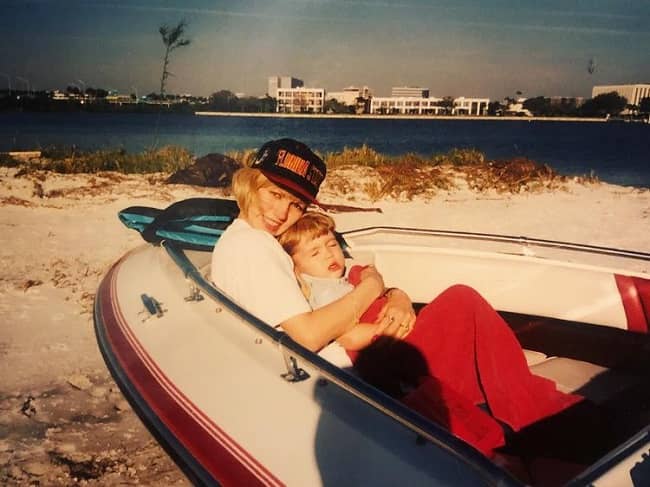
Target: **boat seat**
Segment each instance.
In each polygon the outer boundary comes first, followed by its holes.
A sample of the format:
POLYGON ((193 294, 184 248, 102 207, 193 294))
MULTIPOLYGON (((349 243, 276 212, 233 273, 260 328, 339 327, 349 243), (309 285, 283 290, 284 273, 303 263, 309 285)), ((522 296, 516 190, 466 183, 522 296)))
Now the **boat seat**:
POLYGON ((527 364, 529 368, 534 366, 547 360, 551 357, 541 352, 524 349, 525 359, 526 357, 527 364))
POLYGON ((596 403, 601 403, 614 396, 631 386, 639 382, 640 377, 629 375, 588 362, 562 357, 544 357, 543 353, 525 350, 525 354, 528 361, 531 372, 542 377, 552 380, 556 383, 557 389, 563 392, 580 394, 596 403))

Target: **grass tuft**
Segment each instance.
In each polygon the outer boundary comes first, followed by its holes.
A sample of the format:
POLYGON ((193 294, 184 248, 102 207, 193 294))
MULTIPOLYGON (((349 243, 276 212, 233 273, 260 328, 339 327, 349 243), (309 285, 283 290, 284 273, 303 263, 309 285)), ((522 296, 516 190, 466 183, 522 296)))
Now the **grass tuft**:
POLYGON ((86 173, 95 173, 111 171, 127 174, 144 174, 158 172, 171 173, 191 165, 194 161, 193 155, 183 147, 167 146, 157 149, 146 150, 140 153, 129 153, 123 149, 106 149, 89 152, 81 151, 73 147, 53 147, 43 150, 39 161, 31 161, 20 164, 22 173, 44 170, 63 174, 86 173))
MULTIPOLYGON (((323 155, 328 167, 328 174, 323 188, 336 195, 352 200, 358 195, 364 195, 372 200, 391 198, 398 200, 411 200, 416 197, 428 198, 441 191, 450 191, 461 185, 465 185, 478 193, 492 190, 502 193, 532 192, 562 188, 567 178, 558 174, 550 167, 525 158, 516 158, 505 160, 490 160, 481 152, 475 149, 452 149, 446 153, 427 156, 411 153, 394 156, 385 155, 364 144, 359 147, 347 147, 338 152, 331 152, 323 155)), ((175 146, 168 146, 131 154, 122 149, 109 149, 87 152, 74 147, 50 147, 43 150, 40 158, 23 161, 6 154, 0 154, 0 166, 19 168, 17 175, 31 174, 33 178, 44 177, 43 171, 53 171, 59 173, 83 173, 146 174, 151 181, 157 183, 164 180, 159 174, 169 174, 189 166, 196 160, 186 148, 175 146)), ((256 150, 229 151, 226 155, 248 167, 251 163, 256 150)), ((575 180, 584 184, 598 182, 597 177, 593 174, 575 180)))
POLYGON ((324 159, 327 165, 328 169, 334 169, 346 166, 369 166, 374 167, 385 164, 389 161, 388 157, 379 153, 365 144, 360 147, 352 148, 345 147, 341 152, 332 152, 325 154, 324 159))

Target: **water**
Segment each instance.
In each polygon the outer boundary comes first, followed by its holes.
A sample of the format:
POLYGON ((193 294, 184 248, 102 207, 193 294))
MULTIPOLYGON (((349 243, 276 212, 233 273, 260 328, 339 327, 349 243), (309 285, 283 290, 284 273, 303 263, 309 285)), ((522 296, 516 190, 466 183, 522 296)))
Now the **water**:
POLYGON ((320 152, 336 151, 365 144, 382 153, 396 155, 411 152, 427 155, 446 152, 453 148, 476 148, 491 158, 525 157, 549 165, 564 175, 588 175, 592 172, 602 180, 617 184, 650 188, 650 125, 637 123, 616 123, 521 121, 411 119, 407 120, 371 119, 213 117, 167 114, 56 113, 0 113, 0 151, 19 150, 35 150, 52 145, 75 145, 83 149, 122 148, 134 152, 170 144, 184 146, 196 155, 259 147, 264 142, 270 139, 288 136, 301 140, 320 152))

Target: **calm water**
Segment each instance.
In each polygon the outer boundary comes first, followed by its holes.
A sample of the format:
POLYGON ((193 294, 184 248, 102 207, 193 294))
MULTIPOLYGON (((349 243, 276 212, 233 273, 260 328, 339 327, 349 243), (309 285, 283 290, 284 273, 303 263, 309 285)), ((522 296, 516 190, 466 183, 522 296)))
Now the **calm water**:
POLYGON ((366 144, 380 152, 393 155, 410 152, 426 155, 446 152, 453 148, 476 148, 491 158, 507 158, 522 156, 547 164, 565 175, 584 175, 593 172, 602 180, 618 184, 650 187, 650 125, 635 123, 579 123, 573 122, 442 120, 429 119, 415 120, 386 120, 225 117, 202 117, 189 115, 60 113, 1 113, 0 118, 0 151, 40 149, 49 145, 74 145, 86 149, 122 147, 129 151, 140 151, 152 147, 172 144, 184 146, 198 156, 213 152, 226 152, 237 149, 255 148, 267 140, 287 136, 296 138, 323 152, 366 144))

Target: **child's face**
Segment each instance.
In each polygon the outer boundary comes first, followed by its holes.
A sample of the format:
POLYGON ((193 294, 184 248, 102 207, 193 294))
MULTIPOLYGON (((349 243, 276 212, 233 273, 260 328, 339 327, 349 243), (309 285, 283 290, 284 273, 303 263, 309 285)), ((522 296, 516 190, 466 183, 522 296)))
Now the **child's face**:
POLYGON ((311 240, 303 238, 297 246, 292 258, 297 272, 320 278, 338 278, 343 276, 345 267, 345 259, 341 248, 332 232, 329 232, 324 235, 311 240))

